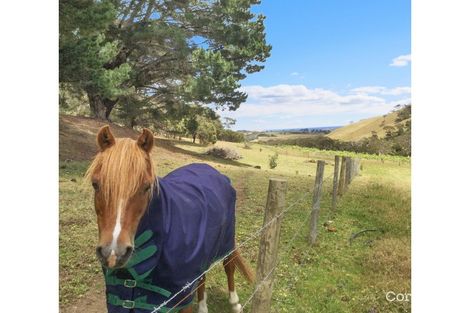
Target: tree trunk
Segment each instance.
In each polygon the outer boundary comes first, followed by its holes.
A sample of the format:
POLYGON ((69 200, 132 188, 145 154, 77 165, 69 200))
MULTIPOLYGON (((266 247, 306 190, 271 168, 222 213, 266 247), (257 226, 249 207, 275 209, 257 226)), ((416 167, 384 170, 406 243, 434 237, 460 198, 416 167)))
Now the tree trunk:
POLYGON ((128 127, 132 129, 136 126, 137 122, 136 124, 136 120, 135 117, 131 117, 130 116, 129 121, 128 127))
POLYGON ((193 139, 193 143, 195 143, 196 139, 196 133, 195 133, 192 135, 193 139))
POLYGON ((106 113, 105 111, 106 119, 110 121, 110 114, 112 110, 116 104, 118 100, 113 100, 106 98, 104 98, 103 101, 104 105, 106 108, 106 113))
POLYGON ((112 110, 117 102, 117 100, 113 100, 106 98, 105 98, 100 95, 96 93, 91 92, 87 92, 87 94, 89 101, 91 111, 93 116, 98 119, 110 121, 109 117, 112 110))

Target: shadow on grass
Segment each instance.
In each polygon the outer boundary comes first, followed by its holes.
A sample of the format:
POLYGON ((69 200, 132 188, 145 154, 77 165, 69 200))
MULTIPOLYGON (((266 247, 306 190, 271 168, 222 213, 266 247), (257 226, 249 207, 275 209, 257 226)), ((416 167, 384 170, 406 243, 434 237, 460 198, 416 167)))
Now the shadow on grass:
POLYGON ((252 168, 255 166, 237 161, 220 159, 206 154, 194 152, 195 151, 188 150, 175 146, 175 144, 194 147, 201 147, 201 145, 190 142, 184 141, 175 141, 170 139, 156 138, 157 146, 164 148, 173 153, 178 153, 191 156, 201 161, 206 162, 211 162, 226 165, 248 168, 252 168))

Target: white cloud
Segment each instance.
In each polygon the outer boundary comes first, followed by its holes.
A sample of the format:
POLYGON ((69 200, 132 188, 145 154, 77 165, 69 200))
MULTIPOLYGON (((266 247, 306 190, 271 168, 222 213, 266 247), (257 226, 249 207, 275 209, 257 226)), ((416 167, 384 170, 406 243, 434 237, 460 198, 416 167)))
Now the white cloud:
POLYGON ((298 72, 293 72, 289 74, 292 76, 298 76, 301 74, 298 72))
MULTIPOLYGON (((266 118, 280 120, 280 119, 297 118, 309 116, 316 116, 354 113, 377 114, 382 114, 391 110, 397 99, 390 100, 385 98, 407 94, 406 99, 398 99, 398 102, 403 103, 409 102, 409 87, 389 88, 373 86, 351 89, 348 94, 340 94, 330 90, 319 88, 310 89, 303 85, 289 85, 283 84, 266 87, 256 85, 243 87, 242 90, 248 94, 247 102, 241 105, 237 111, 228 113, 231 117, 240 118, 266 118)), ((228 115, 226 111, 223 115, 228 115)))
POLYGON ((359 94, 367 95, 374 94, 384 95, 397 96, 407 94, 411 94, 411 88, 409 87, 400 87, 390 88, 379 86, 364 86, 366 87, 361 87, 352 89, 351 92, 359 94))
POLYGON ((389 64, 390 66, 399 67, 403 67, 408 65, 411 61, 411 54, 407 54, 409 55, 401 55, 393 59, 391 64, 389 64))

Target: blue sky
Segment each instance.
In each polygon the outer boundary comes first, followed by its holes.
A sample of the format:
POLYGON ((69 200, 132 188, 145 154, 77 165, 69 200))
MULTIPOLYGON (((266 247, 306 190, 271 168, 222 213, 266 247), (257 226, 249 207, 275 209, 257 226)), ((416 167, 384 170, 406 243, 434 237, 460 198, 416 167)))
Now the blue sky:
POLYGON ((248 93, 248 100, 235 112, 222 111, 220 116, 228 116, 238 119, 234 129, 262 130, 266 129, 345 125, 352 121, 383 114, 389 112, 395 104, 409 103, 411 96, 411 13, 410 0, 296 0, 286 1, 264 0, 261 4, 253 8, 253 12, 265 14, 266 18, 267 41, 273 46, 271 56, 265 64, 265 69, 258 73, 252 74, 242 82, 242 89, 248 93))

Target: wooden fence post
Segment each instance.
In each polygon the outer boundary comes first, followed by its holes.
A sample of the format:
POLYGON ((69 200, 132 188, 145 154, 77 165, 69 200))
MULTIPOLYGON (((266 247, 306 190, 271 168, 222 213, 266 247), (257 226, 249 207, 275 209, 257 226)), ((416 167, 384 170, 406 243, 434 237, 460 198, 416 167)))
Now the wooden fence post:
POLYGON ((340 168, 340 156, 337 156, 336 154, 335 158, 334 173, 333 182, 333 186, 332 205, 332 209, 333 211, 336 210, 337 203, 338 189, 339 170, 340 168))
POLYGON ((339 182, 339 195, 343 195, 345 192, 345 187, 346 169, 346 158, 344 155, 341 159, 341 166, 339 182))
POLYGON ((351 158, 351 168, 350 181, 351 183, 354 178, 355 176, 355 163, 356 159, 355 158, 351 158))
POLYGON ((356 169, 357 159, 358 158, 353 158, 352 161, 352 180, 354 179, 357 173, 356 169))
POLYGON ((325 162, 318 160, 317 163, 317 168, 314 188, 313 197, 313 203, 311 215, 310 224, 309 244, 312 245, 314 244, 317 236, 317 229, 318 219, 320 208, 321 193, 322 189, 323 179, 324 168, 325 162))
MULTIPOLYGON (((262 233, 260 239, 256 279, 257 282, 255 288, 259 289, 254 295, 251 308, 251 313, 269 313, 270 309, 274 276, 273 274, 277 261, 278 248, 280 235, 280 218, 276 218, 262 233), (267 274, 270 276, 266 278, 267 274)), ((287 181, 280 179, 270 179, 269 183, 269 187, 263 225, 267 224, 285 208, 287 185, 287 181)))
POLYGON ((359 158, 355 158, 353 163, 354 163, 353 169, 354 177, 355 177, 359 174, 360 170, 360 163, 361 159, 359 158))
POLYGON ((346 189, 347 189, 352 180, 352 161, 351 157, 347 157, 346 160, 346 181, 345 185, 346 189))

